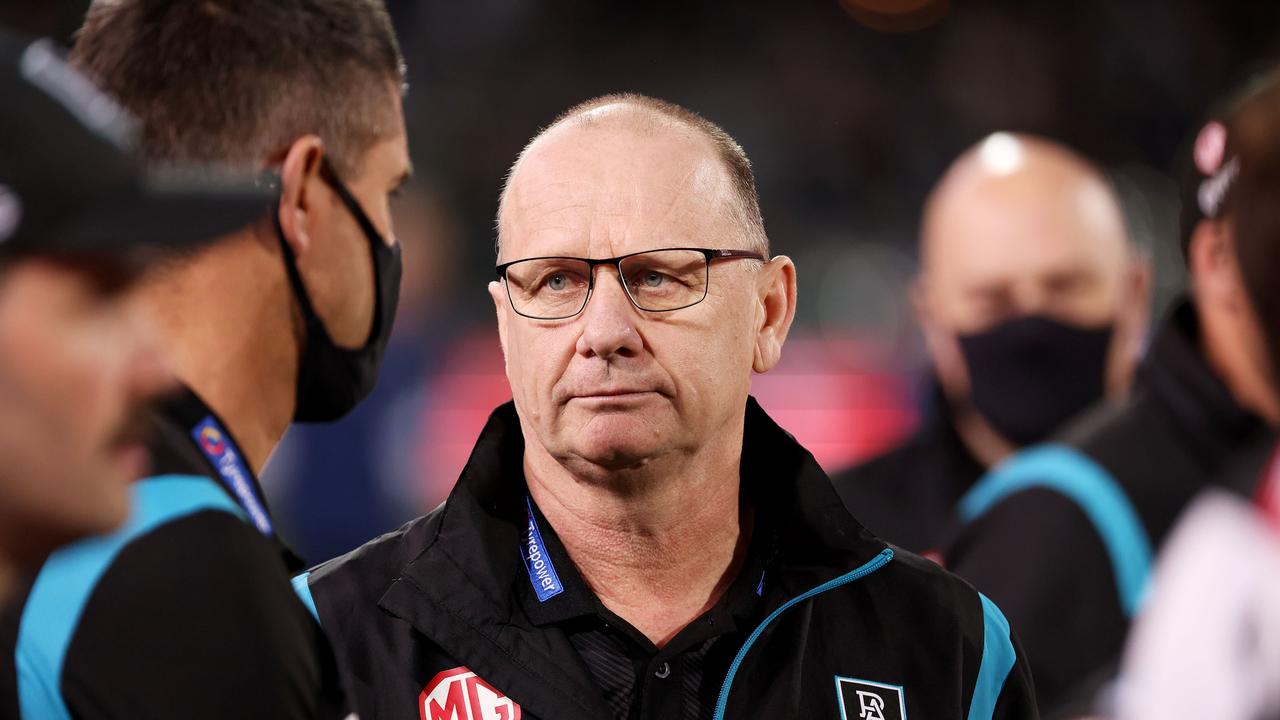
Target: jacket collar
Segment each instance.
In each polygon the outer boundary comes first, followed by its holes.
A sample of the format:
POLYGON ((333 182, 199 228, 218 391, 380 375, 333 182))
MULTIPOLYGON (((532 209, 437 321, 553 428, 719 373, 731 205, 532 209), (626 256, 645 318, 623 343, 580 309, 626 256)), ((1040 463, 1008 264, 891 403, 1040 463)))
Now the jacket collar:
MULTIPOLYGON (((580 662, 565 663, 575 652, 563 633, 545 631, 523 611, 532 584, 521 555, 530 513, 522 465, 524 442, 515 406, 510 402, 494 410, 438 520, 435 531, 379 601, 383 608, 408 622, 452 656, 521 703, 535 716, 568 717, 564 698, 572 697, 582 718, 608 716, 609 712, 580 662)), ((813 456, 768 417, 752 398, 745 408, 742 490, 756 510, 753 543, 767 538, 765 572, 760 585, 765 613, 800 593, 865 563, 886 547, 851 517, 813 456)), ((552 546, 551 560, 567 570, 571 568, 562 548, 552 546)))
MULTIPOLYGON (((576 568, 558 536, 536 505, 530 501, 528 527, 523 539, 526 543, 532 538, 537 538, 536 545, 544 571, 549 568, 554 575, 556 592, 540 594, 532 579, 528 582, 515 581, 515 596, 520 605, 519 610, 536 626, 549 626, 581 618, 600 618, 612 624, 615 617, 591 590, 576 568)), ((764 580, 776 545, 776 527, 758 527, 751 534, 746 555, 738 574, 720 601, 709 611, 715 618, 715 624, 723 633, 739 628, 755 619, 764 580)))
POLYGON ((1186 446, 1205 468, 1215 468, 1240 447, 1251 444, 1269 432, 1265 422, 1239 405, 1222 380, 1209 365, 1202 350, 1200 329, 1193 302, 1185 296, 1175 301, 1154 339, 1150 353, 1139 372, 1139 386, 1166 408, 1186 446))

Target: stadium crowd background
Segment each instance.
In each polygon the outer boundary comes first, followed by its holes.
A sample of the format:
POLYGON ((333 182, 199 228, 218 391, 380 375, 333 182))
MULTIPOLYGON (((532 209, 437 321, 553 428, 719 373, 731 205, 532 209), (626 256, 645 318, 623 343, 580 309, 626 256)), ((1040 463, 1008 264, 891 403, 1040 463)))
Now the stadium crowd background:
MULTIPOLYGON (((740 140, 755 163, 765 221, 775 251, 794 257, 804 285, 793 335, 779 370, 757 379, 755 392, 764 406, 832 471, 882 449, 911 430, 928 398, 922 350, 906 299, 921 203, 938 176, 960 151, 997 129, 1033 132, 1061 141, 1100 163, 1118 185, 1137 243, 1149 252, 1155 269, 1155 319, 1183 278, 1177 239, 1176 160, 1208 101, 1280 48, 1280 3, 1192 0, 1083 0, 1069 3, 953 2, 941 19, 910 32, 881 33, 836 0, 748 1, 468 0, 464 2, 387 0, 410 68, 406 113, 417 178, 396 206, 398 234, 405 247, 405 276, 400 314, 380 385, 368 401, 337 425, 293 428, 263 475, 273 506, 301 554, 314 560, 335 556, 443 501, 491 407, 508 396, 486 285, 493 262, 493 215, 502 178, 524 142, 565 107, 602 92, 637 91, 672 100, 714 119, 740 140)), ((83 16, 88 0, 27 3, 18 22, 66 41, 83 16)))

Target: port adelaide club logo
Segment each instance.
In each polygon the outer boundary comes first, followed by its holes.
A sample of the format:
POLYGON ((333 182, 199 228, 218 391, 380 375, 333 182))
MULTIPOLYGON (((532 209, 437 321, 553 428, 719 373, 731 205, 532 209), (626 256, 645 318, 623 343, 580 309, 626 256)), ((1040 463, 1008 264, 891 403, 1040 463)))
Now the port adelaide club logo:
POLYGON ((460 667, 438 673, 423 690, 418 699, 421 720, 521 720, 520 706, 465 667, 460 667))
POLYGON ((902 687, 878 682, 835 676, 836 690, 841 720, 903 720, 907 718, 902 687))

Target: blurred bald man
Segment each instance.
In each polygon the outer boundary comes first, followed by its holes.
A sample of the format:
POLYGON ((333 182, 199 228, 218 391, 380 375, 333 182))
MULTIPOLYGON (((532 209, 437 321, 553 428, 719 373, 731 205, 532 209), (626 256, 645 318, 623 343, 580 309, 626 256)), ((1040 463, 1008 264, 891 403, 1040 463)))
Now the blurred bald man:
POLYGON ((957 503, 987 470, 1021 447, 1045 440, 1084 409, 1104 398, 1121 399, 1129 387, 1147 320, 1149 275, 1146 263, 1130 245, 1121 209, 1107 181, 1092 164, 1060 145, 1034 137, 1001 133, 992 135, 957 159, 927 200, 921 236, 921 270, 912 297, 926 340, 936 380, 932 409, 921 430, 905 444, 835 477, 836 486, 848 507, 867 527, 890 541, 917 552, 933 551, 954 526, 957 503))
MULTIPOLYGON (((1155 332, 1128 400, 1120 407, 1093 414, 1061 436, 1059 442, 1021 451, 988 474, 960 501, 959 512, 966 525, 943 553, 948 566, 998 602, 1025 641, 1043 716, 1074 717, 1090 712, 1099 678, 1111 677, 1133 617, 1145 608, 1153 557, 1193 498, 1208 490, 1245 499, 1252 497, 1280 424, 1280 395, 1267 351, 1280 335, 1266 299, 1275 282, 1275 178, 1273 106, 1280 107, 1280 91, 1262 92, 1250 83, 1244 99, 1234 99, 1197 134, 1187 161, 1195 166, 1184 186, 1183 246, 1190 282, 1187 294, 1176 299, 1155 332)), ((1204 685, 1182 686, 1180 698, 1200 704, 1198 713, 1216 718, 1232 717, 1204 685)), ((1223 588, 1221 604, 1203 607, 1191 620, 1201 623, 1205 615, 1231 612, 1229 588, 1205 566, 1191 571, 1200 582, 1223 588)), ((1257 657, 1253 622, 1239 636, 1240 657, 1257 657)), ((1193 655, 1202 649, 1186 642, 1178 651, 1193 655)))

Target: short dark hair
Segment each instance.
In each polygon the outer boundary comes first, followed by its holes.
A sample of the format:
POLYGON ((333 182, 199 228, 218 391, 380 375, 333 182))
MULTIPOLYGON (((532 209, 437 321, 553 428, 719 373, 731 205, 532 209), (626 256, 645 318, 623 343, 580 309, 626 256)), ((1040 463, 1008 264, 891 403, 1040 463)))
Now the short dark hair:
POLYGON ((388 99, 403 87, 403 59, 383 0, 97 0, 90 8, 69 58, 141 120, 141 150, 148 160, 258 164, 305 134, 314 133, 322 138, 328 156, 340 174, 356 175, 358 158, 376 141, 392 136, 401 122, 388 99))
POLYGON ((1276 380, 1280 382, 1280 286, 1276 285, 1280 274, 1280 140, 1276 130, 1280 125, 1280 69, 1276 69, 1256 81, 1228 119, 1225 155, 1229 162, 1238 161, 1238 170, 1223 198, 1221 215, 1231 223, 1237 260, 1252 303, 1268 340, 1272 363, 1277 372, 1276 380))
POLYGON ((1239 251, 1264 250, 1280 242, 1280 138, 1275 134, 1280 122, 1280 68, 1254 81, 1226 120, 1226 139, 1224 153, 1227 162, 1237 159, 1238 169, 1227 184, 1221 203, 1221 216, 1232 220, 1239 251))
MULTIPOLYGON (((525 147, 521 154, 521 158, 539 138, 561 124, 573 122, 587 124, 594 122, 590 114, 592 110, 612 104, 628 105, 647 111, 650 118, 687 129, 704 138, 709 142, 728 173, 734 194, 736 208, 752 248, 768 255, 769 245, 761 213, 758 192, 751 162, 740 144, 723 128, 695 112, 671 102, 636 93, 615 93, 596 97, 578 104, 563 112, 548 126, 540 131, 525 147)), ((503 196, 505 200, 506 189, 504 185, 503 196)))

